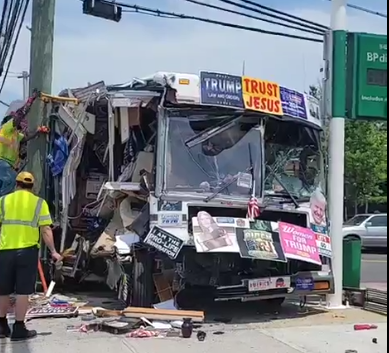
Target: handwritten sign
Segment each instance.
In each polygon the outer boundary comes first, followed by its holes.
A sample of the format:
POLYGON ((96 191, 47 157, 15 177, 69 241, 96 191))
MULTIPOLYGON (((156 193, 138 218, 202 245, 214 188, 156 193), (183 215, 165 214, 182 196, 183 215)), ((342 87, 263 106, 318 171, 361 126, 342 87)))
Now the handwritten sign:
POLYGON ((310 229, 282 222, 279 222, 279 231, 282 245, 285 254, 287 258, 308 262, 320 265, 322 264, 320 258, 316 242, 316 236, 314 232, 310 229))
POLYGON ((259 79, 252 78, 243 76, 242 80, 243 86, 243 97, 245 108, 247 109, 269 114, 283 116, 283 111, 280 93, 280 86, 276 83, 259 79))
POLYGON ((171 234, 156 226, 154 226, 150 231, 146 238, 145 237, 144 243, 149 245, 153 247, 160 252, 166 254, 169 258, 174 259, 178 256, 184 244, 182 240, 171 234))

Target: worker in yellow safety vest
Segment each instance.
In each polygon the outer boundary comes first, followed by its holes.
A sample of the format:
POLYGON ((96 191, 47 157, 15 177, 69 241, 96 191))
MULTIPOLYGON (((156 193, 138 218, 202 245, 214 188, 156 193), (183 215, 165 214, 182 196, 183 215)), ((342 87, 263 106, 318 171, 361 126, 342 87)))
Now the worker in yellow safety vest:
POLYGON ((19 156, 20 144, 27 142, 37 137, 39 133, 47 133, 48 129, 45 127, 40 127, 35 131, 31 133, 22 132, 22 121, 33 102, 37 98, 34 96, 29 99, 23 107, 5 117, 0 127, 0 197, 5 195, 13 191, 15 187, 16 170, 17 170, 19 162, 19 156))
POLYGON ((29 295, 34 293, 37 274, 38 257, 40 240, 40 233, 50 252, 54 261, 60 261, 62 258, 55 248, 51 226, 52 222, 47 202, 34 195, 32 191, 34 184, 34 176, 27 172, 23 172, 16 176, 16 191, 0 198, 0 327, 0 338, 9 337, 15 341, 28 339, 37 336, 37 331, 27 329, 24 322, 29 303, 29 295), (16 296, 15 319, 12 334, 7 321, 7 314, 10 302, 10 296, 14 292, 16 296))

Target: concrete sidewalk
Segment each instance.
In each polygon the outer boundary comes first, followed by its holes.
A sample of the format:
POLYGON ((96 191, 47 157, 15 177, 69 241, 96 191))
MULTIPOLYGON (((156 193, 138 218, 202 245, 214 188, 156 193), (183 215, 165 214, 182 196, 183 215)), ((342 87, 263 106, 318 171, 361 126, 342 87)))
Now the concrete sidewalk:
POLYGON ((204 342, 198 342, 195 336, 188 340, 177 338, 159 338, 135 339, 111 336, 99 333, 83 334, 67 333, 57 336, 42 336, 27 343, 12 343, 3 340, 0 344, 0 353, 79 353, 83 352, 104 353, 130 352, 135 353, 221 353, 256 353, 260 350, 266 353, 343 353, 348 349, 357 351, 359 353, 382 353, 387 352, 387 324, 380 324, 378 330, 353 332, 352 326, 343 325, 310 327, 295 327, 259 330, 236 330, 226 331, 221 335, 214 335, 211 331, 204 342), (372 342, 372 338, 377 338, 377 345, 372 342))
POLYGON ((382 353, 387 352, 387 343, 386 324, 381 326, 375 332, 371 331, 357 332, 352 330, 352 326, 334 326, 282 328, 263 330, 242 330, 226 332, 220 336, 215 336, 211 334, 205 342, 196 342, 195 337, 188 342, 185 340, 169 340, 163 339, 159 340, 128 340, 124 341, 126 346, 133 352, 146 353, 160 353, 164 352, 175 353, 187 352, 194 353, 217 353, 221 352, 226 353, 257 353, 260 351, 268 353, 342 353, 349 349, 355 350, 359 353, 382 353), (377 344, 372 343, 372 338, 377 338, 377 344))
POLYGON ((202 328, 207 334, 206 341, 198 342, 195 333, 191 339, 173 338, 153 338, 137 339, 97 332, 89 333, 67 332, 67 326, 81 324, 81 319, 58 319, 38 320, 28 323, 28 327, 37 329, 40 334, 37 338, 28 342, 12 343, 7 339, 0 340, 0 353, 83 353, 89 351, 95 353, 117 353, 122 352, 143 353, 256 353, 260 351, 266 353, 342 353, 348 350, 355 350, 359 353, 382 353, 387 352, 387 321, 385 317, 355 309, 350 309, 346 311, 325 313, 307 317, 274 320, 261 322, 230 324, 204 324, 202 328), (377 330, 363 331, 353 331, 353 323, 375 323, 379 326, 377 330), (377 338, 377 344, 372 342, 373 338, 377 338))

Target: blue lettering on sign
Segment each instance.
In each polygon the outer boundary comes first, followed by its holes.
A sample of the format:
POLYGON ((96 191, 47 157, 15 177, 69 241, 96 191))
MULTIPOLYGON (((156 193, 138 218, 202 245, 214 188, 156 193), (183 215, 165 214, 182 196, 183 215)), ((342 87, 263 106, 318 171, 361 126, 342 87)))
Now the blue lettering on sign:
POLYGON ((180 215, 161 215, 161 224, 164 225, 176 225, 180 223, 180 215))
POLYGON ((283 114, 294 118, 298 118, 306 120, 308 119, 304 95, 302 93, 282 87, 280 87, 280 93, 283 110, 283 114))
POLYGON ((200 103, 206 105, 222 106, 240 108, 244 108, 242 85, 242 78, 239 76, 209 72, 200 72, 200 103))
POLYGON ((314 281, 312 277, 309 277, 305 278, 297 278, 296 281, 296 289, 301 290, 307 290, 312 291, 314 288, 314 281))

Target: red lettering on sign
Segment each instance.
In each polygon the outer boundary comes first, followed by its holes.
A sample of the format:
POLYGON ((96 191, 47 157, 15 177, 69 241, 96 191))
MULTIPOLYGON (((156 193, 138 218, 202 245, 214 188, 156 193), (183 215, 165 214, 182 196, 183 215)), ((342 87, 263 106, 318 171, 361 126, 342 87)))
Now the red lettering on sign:
POLYGON ((269 98, 263 97, 263 98, 256 96, 248 96, 246 100, 246 107, 249 109, 264 111, 271 113, 277 114, 281 113, 281 104, 279 101, 275 101, 269 98))

